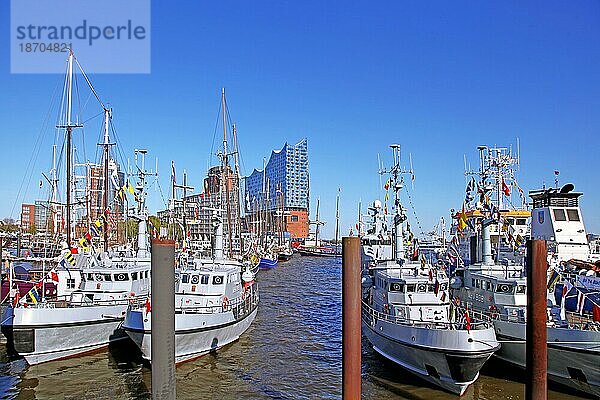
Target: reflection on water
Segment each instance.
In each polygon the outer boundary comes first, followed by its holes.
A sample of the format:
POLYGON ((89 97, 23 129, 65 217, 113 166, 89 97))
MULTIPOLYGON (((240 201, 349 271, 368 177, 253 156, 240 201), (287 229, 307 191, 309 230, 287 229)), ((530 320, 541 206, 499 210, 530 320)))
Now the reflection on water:
MULTIPOLYGON (((177 399, 341 399, 341 261, 295 256, 291 261, 279 264, 276 269, 261 272, 258 277, 261 293, 261 301, 256 320, 241 339, 218 352, 178 366, 177 371, 177 399)), ((135 347, 123 344, 95 354, 28 367, 23 359, 9 360, 3 346, 0 352, 0 399, 151 399, 151 373, 135 347)), ((383 400, 394 399, 446 399, 452 396, 419 380, 376 354, 363 338, 363 398, 383 400)), ((504 364, 492 363, 485 368, 482 377, 465 393, 464 399, 524 399, 524 384, 505 379, 502 374, 508 369, 504 364)), ((549 399, 576 399, 563 393, 549 392, 549 399)), ((512 379, 522 379, 518 373, 512 379)))

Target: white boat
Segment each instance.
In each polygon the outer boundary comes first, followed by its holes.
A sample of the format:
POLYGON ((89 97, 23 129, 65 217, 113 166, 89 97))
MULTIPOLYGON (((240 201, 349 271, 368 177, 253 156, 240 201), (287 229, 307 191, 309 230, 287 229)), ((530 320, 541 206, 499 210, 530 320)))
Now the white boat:
MULTIPOLYGON (((493 261, 488 230, 489 224, 496 224, 491 219, 483 222, 482 252, 484 261, 457 269, 452 282, 453 296, 457 296, 463 304, 467 305, 475 312, 493 317, 497 338, 502 341, 502 346, 495 356, 520 368, 525 368, 526 364, 525 342, 526 334, 527 282, 523 265, 509 262, 498 263, 493 261)), ((597 367, 600 363, 600 324, 589 321, 567 319, 558 306, 550 306, 548 310, 547 334, 548 348, 548 379, 589 394, 600 395, 600 372, 597 367)))
POLYGON ((370 269, 370 280, 363 277, 363 287, 368 286, 368 291, 363 291, 362 320, 363 332, 376 352, 418 376, 450 392, 460 395, 478 378, 481 367, 500 346, 496 338, 491 320, 481 320, 451 304, 449 293, 449 279, 442 265, 429 265, 422 255, 418 261, 410 261, 406 254, 404 228, 403 224, 406 220, 405 210, 400 203, 399 192, 403 186, 400 167, 399 146, 393 144, 394 166, 391 171, 393 188, 395 195, 394 233, 393 238, 394 253, 392 261, 380 261, 370 269))
MULTIPOLYGON (((7 336, 9 349, 24 357, 29 364, 37 364, 93 351, 107 346, 110 342, 128 338, 120 328, 129 302, 137 296, 147 296, 150 286, 150 266, 149 237, 146 227, 148 215, 145 203, 145 178, 147 174, 143 166, 146 150, 136 150, 136 163, 138 154, 142 155, 141 169, 137 164, 138 180, 135 188, 129 184, 127 190, 135 196, 137 208, 132 217, 138 220, 137 251, 128 255, 110 252, 108 248, 108 232, 110 228, 107 215, 110 205, 108 201, 108 185, 104 185, 101 217, 96 222, 88 221, 87 231, 75 247, 72 239, 75 231, 72 216, 73 203, 71 196, 74 192, 72 181, 73 169, 73 150, 71 142, 73 130, 82 126, 73 121, 71 106, 72 102, 73 72, 74 66, 79 64, 70 50, 68 58, 65 85, 65 117, 57 128, 65 130, 66 190, 65 218, 66 240, 62 246, 62 265, 71 265, 82 274, 80 288, 73 290, 65 285, 64 295, 48 298, 38 292, 37 285, 43 286, 44 277, 21 299, 12 290, 9 305, 3 308, 2 331, 7 336), (102 250, 97 250, 94 243, 100 235, 104 237, 102 250)), ((104 113, 104 159, 105 166, 103 180, 109 182, 108 170, 110 142, 108 136, 112 111, 104 106, 86 76, 86 81, 102 106, 104 113)), ((53 200, 56 196, 58 179, 52 178, 53 200)), ((66 275, 50 268, 49 274, 55 273, 59 281, 66 275)), ((54 177, 57 167, 53 165, 54 177)))
MULTIPOLYGON (((175 361, 179 363, 194 359, 220 348, 238 339, 249 327, 256 315, 259 301, 257 288, 252 275, 241 276, 242 264, 224 259, 193 259, 188 262, 186 266, 177 272, 177 278, 175 300, 175 361), (243 276, 249 281, 242 281, 243 276)), ((143 358, 151 362, 152 332, 152 309, 143 304, 129 309, 123 326, 127 334, 141 350, 143 358)))
MULTIPOLYGON (((213 215, 209 225, 213 227, 212 254, 207 258, 197 257, 182 251, 179 255, 175 286, 175 361, 179 363, 193 359, 218 349, 238 339, 249 327, 256 316, 259 300, 258 291, 250 263, 243 263, 233 257, 233 242, 231 238, 232 227, 231 208, 229 204, 229 196, 225 196, 224 204, 220 204, 220 208, 212 210, 213 215), (225 220, 228 224, 229 239, 227 252, 224 251, 223 225, 225 220)), ((123 326, 126 332, 141 350, 143 358, 151 362, 152 321, 151 300, 146 304, 137 304, 129 307, 123 326)), ((225 170, 228 164, 226 110, 225 93, 223 89, 222 96, 222 112, 224 131, 222 161, 225 170)), ((223 182, 224 192, 228 185, 223 182)))
POLYGON ((140 170, 138 215, 138 247, 136 252, 128 254, 95 253, 92 246, 88 251, 73 256, 75 270, 81 270, 81 287, 69 294, 50 299, 43 298, 38 299, 36 293, 28 296, 3 309, 2 330, 7 337, 10 348, 25 359, 31 365, 74 356, 93 351, 106 347, 109 343, 127 338, 121 327, 128 305, 138 297, 146 298, 150 290, 151 268, 149 236, 146 230, 147 211, 145 205, 143 192, 145 171, 140 170))

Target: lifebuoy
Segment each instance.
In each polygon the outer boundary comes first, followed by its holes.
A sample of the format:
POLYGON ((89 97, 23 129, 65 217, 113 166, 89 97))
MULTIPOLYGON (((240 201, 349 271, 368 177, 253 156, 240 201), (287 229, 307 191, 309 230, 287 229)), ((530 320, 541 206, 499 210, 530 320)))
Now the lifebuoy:
POLYGON ((229 305, 229 301, 227 297, 228 296, 225 296, 222 301, 222 306, 225 311, 226 308, 227 310, 229 305))

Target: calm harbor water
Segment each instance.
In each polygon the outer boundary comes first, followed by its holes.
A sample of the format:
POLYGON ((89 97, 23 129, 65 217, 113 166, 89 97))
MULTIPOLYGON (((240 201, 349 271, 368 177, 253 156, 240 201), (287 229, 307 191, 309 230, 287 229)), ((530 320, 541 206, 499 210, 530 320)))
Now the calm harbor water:
MULTIPOLYGON (((340 260, 294 257, 290 262, 282 263, 274 270, 261 272, 258 277, 261 293, 261 302, 256 320, 239 341, 230 345, 215 355, 208 355, 197 360, 180 365, 177 369, 177 399, 341 399, 341 264, 340 260)), ((129 346, 121 346, 87 356, 28 367, 23 359, 8 360, 3 344, 0 353, 0 399, 151 399, 151 370, 142 363, 139 353, 129 346)), ((363 338, 363 398, 383 400, 394 399, 446 399, 452 396, 425 383, 375 354, 363 338)), ((499 363, 492 363, 487 366, 479 380, 469 388, 463 399, 524 399, 523 373, 499 363)), ((565 393, 550 391, 549 399, 577 399, 565 393)))

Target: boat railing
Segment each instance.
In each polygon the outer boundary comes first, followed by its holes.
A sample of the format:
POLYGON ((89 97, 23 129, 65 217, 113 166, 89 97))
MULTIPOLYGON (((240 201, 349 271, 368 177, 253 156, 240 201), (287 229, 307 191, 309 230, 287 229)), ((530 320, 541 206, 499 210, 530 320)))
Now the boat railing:
POLYGON ((41 301, 36 304, 29 303, 21 306, 29 308, 45 309, 68 308, 91 307, 98 306, 126 306, 133 303, 137 300, 133 298, 96 300, 92 300, 88 298, 85 298, 80 301, 74 301, 64 296, 59 299, 53 299, 50 301, 41 301))
POLYGON ((429 320, 417 320, 387 313, 376 310, 367 303, 363 301, 362 313, 364 318, 371 321, 382 320, 395 324, 400 325, 431 329, 460 330, 478 330, 490 328, 492 326, 492 322, 490 318, 484 315, 479 315, 460 307, 454 306, 454 311, 450 311, 452 321, 443 320, 439 321, 429 320))
POLYGON ((243 314, 254 308, 258 304, 259 298, 258 291, 254 290, 246 291, 242 296, 227 301, 223 301, 219 304, 199 306, 197 305, 190 305, 190 306, 183 304, 175 306, 176 313, 191 314, 209 314, 222 313, 231 310, 237 315, 239 313, 243 314))

